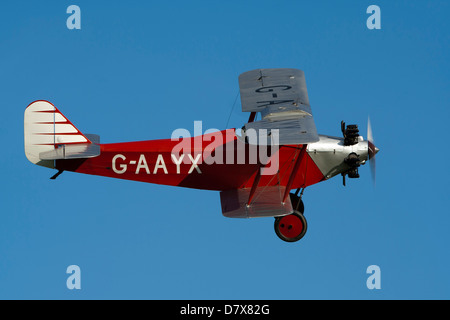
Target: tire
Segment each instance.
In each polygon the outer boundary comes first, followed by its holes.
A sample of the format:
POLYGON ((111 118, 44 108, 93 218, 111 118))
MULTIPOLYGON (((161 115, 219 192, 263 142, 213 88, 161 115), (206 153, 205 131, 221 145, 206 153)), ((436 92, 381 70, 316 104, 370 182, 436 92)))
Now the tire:
POLYGON ((307 222, 304 216, 300 212, 294 211, 293 213, 285 216, 280 217, 276 217, 274 225, 275 232, 280 239, 287 242, 294 242, 298 241, 303 238, 306 233, 307 229, 307 222))

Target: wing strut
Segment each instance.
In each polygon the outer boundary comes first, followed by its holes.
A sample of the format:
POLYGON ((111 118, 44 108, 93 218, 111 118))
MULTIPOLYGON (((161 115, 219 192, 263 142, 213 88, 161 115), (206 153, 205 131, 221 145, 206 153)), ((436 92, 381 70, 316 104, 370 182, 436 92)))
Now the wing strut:
POLYGON ((261 166, 259 166, 257 171, 256 176, 251 189, 250 191, 249 198, 247 202, 247 206, 250 206, 251 202, 253 198, 258 185, 261 177, 261 166))
POLYGON ((255 120, 256 116, 256 112, 251 112, 249 118, 248 123, 253 122, 255 120))
POLYGON ((289 195, 290 190, 295 177, 297 173, 303 158, 306 152, 307 145, 305 143, 300 151, 295 163, 292 171, 289 178, 288 182, 286 186, 285 192, 283 198, 283 202, 284 204, 286 200, 289 195))

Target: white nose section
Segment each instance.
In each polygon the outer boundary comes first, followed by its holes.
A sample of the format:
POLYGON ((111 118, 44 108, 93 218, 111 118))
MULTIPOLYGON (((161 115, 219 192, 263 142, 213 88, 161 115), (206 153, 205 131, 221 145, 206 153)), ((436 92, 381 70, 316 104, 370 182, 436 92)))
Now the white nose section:
POLYGON ((368 142, 361 137, 358 138, 358 143, 354 145, 344 146, 344 138, 321 135, 319 135, 320 139, 319 142, 308 144, 307 151, 310 157, 315 163, 326 179, 328 179, 349 169, 348 166, 343 161, 352 153, 356 153, 361 161, 364 161, 368 159, 368 142))

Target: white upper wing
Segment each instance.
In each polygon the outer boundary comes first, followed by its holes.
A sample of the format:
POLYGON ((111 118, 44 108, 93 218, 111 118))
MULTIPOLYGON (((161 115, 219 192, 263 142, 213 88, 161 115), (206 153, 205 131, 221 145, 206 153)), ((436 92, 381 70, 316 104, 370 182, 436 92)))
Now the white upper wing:
POLYGON ((260 135, 257 144, 266 143, 270 144, 273 136, 273 129, 279 129, 278 145, 296 144, 303 144, 317 142, 319 139, 309 103, 304 72, 297 69, 283 69, 258 69, 246 72, 239 76, 239 81, 242 109, 243 112, 260 112, 262 120, 245 124, 245 131, 249 133, 249 129, 255 129, 260 135), (260 131, 260 129, 266 129, 266 131, 260 131), (266 136, 267 141, 263 140, 266 136))

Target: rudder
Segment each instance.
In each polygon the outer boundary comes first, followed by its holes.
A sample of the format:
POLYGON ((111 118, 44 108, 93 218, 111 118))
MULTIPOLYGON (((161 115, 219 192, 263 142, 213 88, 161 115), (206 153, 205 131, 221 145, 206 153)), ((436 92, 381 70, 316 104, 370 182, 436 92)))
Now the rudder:
POLYGON ((54 168, 54 159, 66 159, 66 148, 71 148, 84 149, 83 145, 88 146, 93 145, 91 141, 82 133, 50 102, 43 100, 33 101, 26 109, 24 116, 24 139, 25 153, 28 160, 33 163, 44 167, 54 168), (65 153, 62 157, 60 154, 59 149, 65 153))

